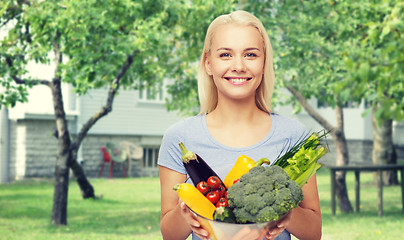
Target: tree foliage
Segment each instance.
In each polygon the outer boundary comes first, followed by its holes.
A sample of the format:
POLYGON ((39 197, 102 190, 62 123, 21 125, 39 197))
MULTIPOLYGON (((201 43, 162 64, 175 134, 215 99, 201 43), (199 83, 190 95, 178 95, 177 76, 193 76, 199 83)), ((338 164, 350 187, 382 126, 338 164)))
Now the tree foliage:
POLYGON ((77 153, 82 141, 92 126, 101 118, 111 112, 114 98, 121 87, 131 89, 147 88, 153 90, 160 87, 162 79, 176 79, 183 82, 188 80, 186 69, 195 61, 198 54, 196 50, 201 45, 203 33, 209 20, 232 7, 232 1, 216 0, 193 0, 189 1, 145 0, 141 1, 123 0, 57 0, 53 1, 33 0, 12 0, 0 2, 0 26, 6 34, 0 41, 0 80, 2 87, 0 94, 0 106, 13 107, 18 102, 28 102, 28 89, 37 85, 47 85, 51 90, 57 130, 55 135, 58 139, 58 151, 55 167, 55 181, 54 202, 51 221, 56 224, 66 224, 67 198, 69 168, 72 170, 81 188, 83 197, 94 197, 94 192, 81 167, 77 162, 77 153), (78 95, 86 94, 89 90, 104 87, 108 88, 107 102, 85 123, 76 136, 71 136, 67 124, 61 88, 62 83, 70 84, 78 95), (52 79, 40 79, 31 77, 27 65, 32 62, 51 66, 54 72, 52 79))
POLYGON ((362 37, 354 40, 355 47, 345 59, 347 68, 351 81, 343 87, 350 87, 352 95, 366 100, 374 111, 375 117, 378 121, 395 120, 400 121, 404 120, 404 19, 404 2, 400 1, 379 1, 374 4, 369 4, 369 9, 372 14, 363 25, 364 30, 362 37))
POLYGON ((360 102, 364 100, 372 106, 377 109, 377 117, 381 119, 394 119, 400 121, 404 119, 403 59, 403 2, 398 0, 392 1, 373 1, 369 0, 357 1, 297 1, 282 0, 278 1, 245 1, 244 8, 262 17, 271 37, 274 50, 278 87, 290 86, 298 90, 307 99, 314 97, 320 102, 332 107, 341 106, 348 102, 360 102))
POLYGON ((218 0, 204 1, 138 1, 122 0, 100 1, 95 0, 85 1, 3 1, 1 23, 2 27, 13 25, 8 34, 2 41, 1 50, 1 69, 2 83, 6 90, 1 95, 1 104, 13 106, 17 101, 27 101, 26 87, 31 87, 39 79, 31 79, 28 74, 23 80, 31 84, 23 85, 16 85, 14 76, 23 76, 28 73, 26 67, 29 61, 48 64, 54 60, 52 54, 55 43, 61 45, 59 50, 63 55, 63 61, 57 69, 56 76, 62 77, 63 81, 72 84, 78 94, 85 94, 89 89, 107 86, 111 83, 111 79, 115 78, 127 56, 132 53, 136 55, 129 71, 123 76, 120 84, 128 88, 151 87, 163 79, 173 75, 186 80, 183 70, 188 68, 188 64, 196 60, 199 53, 204 31, 212 18, 229 9, 231 2, 218 0))

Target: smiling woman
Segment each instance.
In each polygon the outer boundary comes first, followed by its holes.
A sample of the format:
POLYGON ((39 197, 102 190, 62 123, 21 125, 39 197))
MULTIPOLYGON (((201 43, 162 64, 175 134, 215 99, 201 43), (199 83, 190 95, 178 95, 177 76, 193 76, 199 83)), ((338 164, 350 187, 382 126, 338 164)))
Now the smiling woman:
MULTIPOLYGON (((303 135, 307 134, 307 129, 301 123, 273 113, 271 107, 271 100, 275 79, 272 61, 272 49, 269 38, 263 25, 256 17, 244 11, 236 11, 229 14, 220 16, 212 22, 207 31, 198 71, 198 92, 201 109, 199 115, 189 118, 174 125, 166 131, 160 148, 158 161, 161 189, 161 229, 164 239, 186 239, 188 235, 192 233, 193 239, 208 239, 209 235, 207 230, 203 228, 198 220, 179 199, 177 194, 172 187, 187 180, 187 172, 181 159, 182 154, 178 144, 182 141, 189 150, 200 155, 223 181, 234 165, 238 157, 243 154, 255 159, 265 158, 274 160, 278 156, 286 144, 295 145, 303 135)), ((290 233, 301 239, 308 239, 313 240, 321 238, 321 216, 316 179, 314 175, 303 188, 304 199, 299 206, 278 223, 277 227, 267 232, 262 232, 258 239, 268 239, 285 240, 290 239, 290 233)), ((258 236, 250 236, 253 240, 258 236)))
POLYGON ((258 30, 251 26, 240 26, 232 24, 227 24, 218 27, 217 31, 212 40, 211 48, 205 61, 205 67, 208 74, 212 77, 217 88, 218 98, 232 98, 243 101, 255 101, 255 93, 262 80, 265 56, 262 38, 258 30), (235 41, 232 39, 239 39, 239 41, 235 41), (248 96, 251 99, 247 100, 248 96), (237 88, 231 87, 236 86, 237 88))
MULTIPOLYGON (((213 42, 218 40, 219 36, 224 37, 222 44, 226 43, 236 45, 244 45, 245 58, 254 58, 262 55, 264 59, 263 73, 261 85, 257 88, 256 95, 257 105, 262 111, 271 112, 271 98, 274 86, 275 77, 273 67, 272 47, 265 28, 259 20, 254 16, 243 11, 237 11, 227 15, 220 16, 213 21, 207 31, 200 61, 198 76, 198 91, 201 108, 200 113, 209 113, 217 106, 217 90, 215 85, 212 80, 212 76, 208 72, 206 62, 209 56, 211 57, 215 55, 213 42), (231 30, 227 33, 221 33, 225 28, 224 26, 230 24, 242 28, 247 28, 249 32, 253 34, 254 37, 242 35, 244 33, 235 31, 232 36, 227 34, 231 34, 231 30), (255 38, 256 42, 254 44, 245 42, 245 37, 250 38, 255 38)), ((226 51, 237 49, 231 49, 231 45, 226 46, 221 46, 223 49, 222 57, 226 58, 231 56, 231 53, 226 51)), ((237 63, 234 67, 244 67, 237 63)))

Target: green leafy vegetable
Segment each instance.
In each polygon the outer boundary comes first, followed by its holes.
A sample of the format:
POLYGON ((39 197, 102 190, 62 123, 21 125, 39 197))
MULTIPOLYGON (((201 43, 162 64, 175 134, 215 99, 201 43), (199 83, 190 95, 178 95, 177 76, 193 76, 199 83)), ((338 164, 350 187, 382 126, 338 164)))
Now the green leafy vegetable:
POLYGON ((282 167, 292 180, 296 181, 301 188, 307 181, 323 164, 317 162, 324 154, 328 152, 327 148, 322 144, 320 140, 325 137, 328 133, 323 131, 319 133, 313 133, 308 137, 307 137, 294 146, 289 150, 281 157, 275 161, 274 165, 282 167))

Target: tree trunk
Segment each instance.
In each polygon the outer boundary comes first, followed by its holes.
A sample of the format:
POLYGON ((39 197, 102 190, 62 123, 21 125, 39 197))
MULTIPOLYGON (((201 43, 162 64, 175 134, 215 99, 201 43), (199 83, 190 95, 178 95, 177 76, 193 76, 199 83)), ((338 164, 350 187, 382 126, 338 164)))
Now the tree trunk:
MULTIPOLYGON (((337 126, 335 127, 333 126, 324 118, 313 109, 302 94, 290 86, 285 86, 294 96, 304 108, 309 115, 328 131, 330 131, 333 137, 336 147, 337 154, 336 165, 347 165, 349 162, 349 157, 346 139, 344 134, 343 117, 343 111, 341 107, 336 107, 336 116, 337 126)), ((344 171, 337 171, 336 174, 336 192, 339 205, 342 212, 352 212, 353 209, 348 197, 346 183, 345 175, 346 175, 344 171)))
MULTIPOLYGON (((340 166, 349 165, 349 157, 347 143, 346 138, 344 134, 343 117, 343 109, 340 107, 336 107, 335 111, 336 113, 337 126, 335 129, 333 136, 336 148, 336 165, 340 166)), ((348 197, 346 183, 346 171, 336 171, 336 191, 337 197, 341 212, 352 212, 353 209, 348 197)))
POLYGON ((67 225, 67 203, 68 197, 69 175, 69 168, 68 163, 71 156, 70 145, 71 145, 69 132, 68 131, 66 118, 64 109, 63 104, 60 79, 54 79, 50 85, 51 90, 52 92, 54 109, 56 121, 56 125, 58 134, 58 153, 56 162, 55 167, 55 172, 54 195, 53 200, 52 219, 52 223, 58 225, 67 225))
POLYGON ((85 137, 92 126, 100 119, 105 116, 112 111, 112 107, 114 99, 116 93, 119 88, 121 79, 129 69, 133 62, 134 57, 138 52, 138 50, 135 50, 132 55, 128 55, 120 71, 118 72, 109 89, 107 99, 105 105, 101 107, 99 111, 89 118, 87 122, 83 125, 71 147, 72 154, 72 158, 69 165, 73 172, 78 184, 80 187, 83 198, 97 198, 94 194, 94 190, 92 186, 89 182, 81 166, 77 161, 77 153, 82 142, 85 137))
MULTIPOLYGON (((373 139, 372 160, 373 164, 397 164, 397 159, 392 136, 392 125, 393 121, 391 119, 384 121, 378 121, 375 115, 376 108, 373 108, 372 111, 373 139)), ((395 171, 383 171, 383 185, 397 185, 398 181, 397 172, 395 171)), ((375 182, 379 177, 379 173, 375 171, 374 176, 375 182)))
POLYGON ((71 160, 69 163, 70 168, 72 171, 81 190, 82 197, 85 199, 90 198, 96 198, 94 193, 94 189, 93 187, 88 180, 83 169, 81 165, 77 162, 76 151, 72 150, 73 152, 73 156, 71 160))

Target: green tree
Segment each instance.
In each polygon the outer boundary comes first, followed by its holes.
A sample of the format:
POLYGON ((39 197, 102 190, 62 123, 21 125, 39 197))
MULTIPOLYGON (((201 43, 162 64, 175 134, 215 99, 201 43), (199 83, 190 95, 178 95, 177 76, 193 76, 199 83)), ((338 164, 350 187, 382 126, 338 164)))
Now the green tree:
POLYGON ((201 46, 202 34, 206 28, 208 20, 232 7, 232 1, 216 0, 204 1, 200 0, 186 1, 146 0, 142 1, 120 0, 58 0, 53 1, 31 0, 12 0, 0 2, 0 27, 9 29, 7 35, 1 40, 0 53, 0 80, 4 91, 0 93, 0 106, 12 107, 18 102, 28 101, 28 89, 38 85, 48 86, 51 90, 57 129, 55 135, 58 139, 58 151, 55 168, 55 182, 52 215, 52 223, 63 225, 67 224, 67 203, 69 167, 72 171, 82 191, 83 198, 95 198, 94 190, 81 167, 77 162, 77 152, 89 129, 100 119, 112 111, 113 101, 120 88, 137 89, 141 87, 155 89, 164 78, 177 77, 182 80, 187 79, 182 73, 188 66, 188 62, 195 62, 195 46, 201 46), (106 104, 85 123, 76 136, 71 135, 68 128, 63 102, 61 87, 62 83, 71 84, 78 95, 86 94, 89 89, 105 87, 109 89, 106 104), (26 65, 32 61, 42 64, 55 64, 53 80, 31 78, 26 65))
MULTIPOLYGON (((392 125, 393 121, 400 121, 404 120, 404 22, 404 3, 401 1, 378 1, 368 7, 372 7, 374 14, 369 17, 367 22, 363 25, 364 33, 361 38, 353 39, 356 46, 346 58, 346 65, 352 80, 348 86, 353 90, 352 94, 359 98, 364 98, 370 106, 369 109, 372 113, 373 131, 373 149, 372 160, 374 164, 396 163, 396 156, 392 136, 392 125)), ((397 176, 395 171, 390 172, 386 171, 383 179, 385 184, 398 184, 397 176)))

